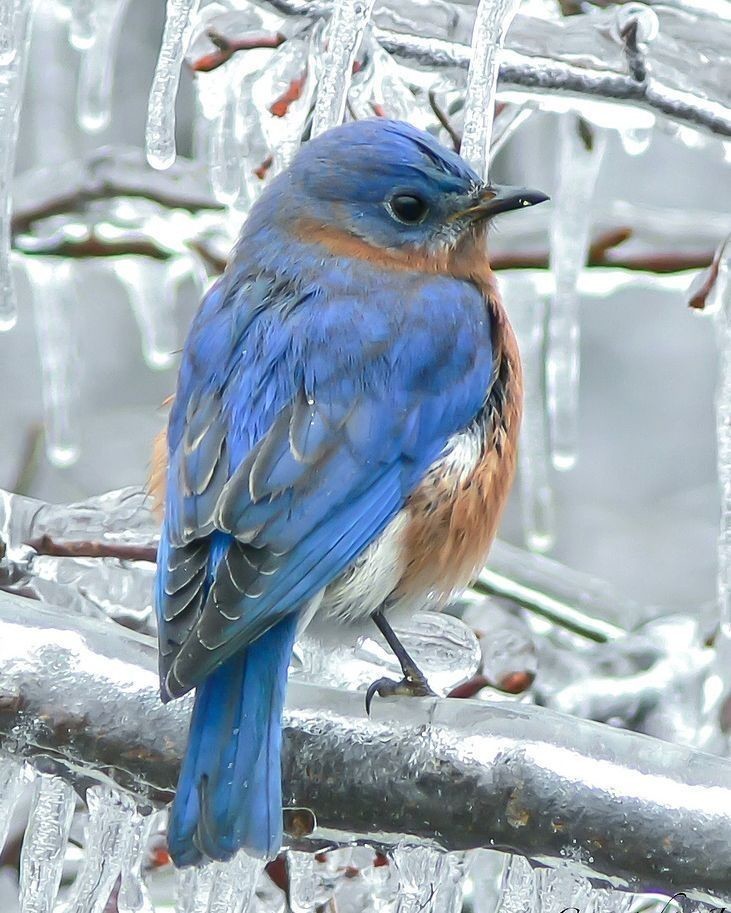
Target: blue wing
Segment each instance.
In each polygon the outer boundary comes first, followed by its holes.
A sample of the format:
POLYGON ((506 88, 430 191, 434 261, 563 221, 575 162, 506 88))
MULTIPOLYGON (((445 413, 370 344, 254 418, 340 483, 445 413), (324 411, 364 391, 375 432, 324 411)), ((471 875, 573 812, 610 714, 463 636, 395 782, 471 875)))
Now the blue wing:
POLYGON ((205 299, 186 345, 169 430, 169 464, 166 513, 160 548, 157 598, 163 689, 170 698, 193 688, 222 663, 312 597, 342 572, 394 517, 453 434, 468 425, 482 406, 492 373, 490 329, 485 301, 471 284, 438 276, 396 283, 399 274, 392 274, 394 283, 367 297, 346 283, 331 281, 303 288, 266 274, 241 282, 225 277, 205 299))

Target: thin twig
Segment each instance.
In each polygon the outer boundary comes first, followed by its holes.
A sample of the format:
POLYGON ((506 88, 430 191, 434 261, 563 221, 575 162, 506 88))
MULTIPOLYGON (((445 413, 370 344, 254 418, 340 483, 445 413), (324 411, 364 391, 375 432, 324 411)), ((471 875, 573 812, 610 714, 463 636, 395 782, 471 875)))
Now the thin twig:
POLYGON ((275 49, 287 40, 285 36, 278 32, 274 33, 250 35, 237 39, 230 40, 214 30, 209 30, 207 35, 216 50, 199 58, 190 65, 191 69, 195 72, 210 72, 216 69, 229 60, 234 53, 245 50, 262 49, 275 49))
POLYGON ((450 137, 455 152, 459 152, 461 147, 462 137, 459 133, 453 126, 448 116, 443 110, 436 99, 436 94, 434 90, 430 90, 428 94, 429 102, 433 112, 442 126, 450 137))
POLYGON ((721 244, 716 251, 703 279, 699 287, 691 296, 688 302, 688 306, 694 309, 703 310, 708 303, 708 299, 712 292, 718 279, 721 259, 725 244, 721 244))
POLYGON ((84 212, 91 202, 126 197, 146 199, 171 209, 183 209, 193 213, 203 210, 223 210, 225 206, 212 199, 209 203, 200 198, 195 198, 182 192, 177 194, 141 184, 136 187, 122 182, 118 183, 112 180, 106 180, 98 186, 80 188, 74 192, 47 200, 38 205, 17 206, 13 214, 11 224, 13 235, 29 232, 35 222, 54 216, 77 212, 84 212))
POLYGON ((83 558, 113 558, 123 561, 144 561, 156 564, 157 549, 153 546, 135 546, 116 543, 107 543, 96 541, 70 541, 60 542, 47 535, 35 538, 24 543, 35 550, 38 555, 58 557, 83 558))
POLYGON ((32 249, 28 249, 22 245, 15 245, 26 256, 47 255, 69 258, 78 258, 114 257, 131 255, 142 256, 161 261, 165 261, 173 257, 174 253, 158 245, 153 239, 139 238, 126 240, 122 238, 116 239, 102 239, 92 230, 88 237, 78 240, 69 238, 49 239, 44 245, 35 240, 32 249))
POLYGON ((42 423, 35 422, 28 428, 23 447, 23 451, 16 478, 8 490, 21 495, 27 495, 33 480, 36 475, 40 461, 44 431, 42 423))

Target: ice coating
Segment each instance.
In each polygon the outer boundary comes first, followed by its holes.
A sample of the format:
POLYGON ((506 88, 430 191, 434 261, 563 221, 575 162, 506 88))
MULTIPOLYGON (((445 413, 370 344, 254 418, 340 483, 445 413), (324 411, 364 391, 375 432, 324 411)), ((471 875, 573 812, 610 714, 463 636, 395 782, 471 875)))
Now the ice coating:
POLYGON ((585 266, 590 240, 593 195, 606 144, 606 131, 589 126, 574 114, 566 114, 559 119, 559 148, 557 164, 557 187, 554 195, 550 242, 550 262, 555 288, 549 314, 546 372, 547 401, 553 464, 557 470, 569 470, 575 464, 578 429, 580 354, 580 304, 578 288, 579 277, 585 266))
POLYGON ((311 133, 313 137, 342 122, 348 93, 352 75, 352 68, 372 12, 374 0, 334 0, 330 23, 326 34, 327 48, 323 63, 323 71, 318 87, 311 133))
POLYGON ((79 417, 81 390, 81 360, 76 322, 76 290, 73 261, 62 258, 26 257, 25 261, 27 273, 31 281, 33 290, 33 308, 41 367, 47 457, 56 466, 68 466, 77 461, 80 452, 79 417))
POLYGON ((20 901, 22 913, 52 913, 61 879, 67 840, 76 804, 76 795, 71 785, 60 777, 40 773, 35 780, 27 827, 23 841, 20 866, 20 901))
POLYGON ((200 0, 167 0, 165 25, 163 37, 149 98, 146 137, 147 158, 151 166, 158 169, 168 168, 174 162, 176 154, 175 137, 175 103, 181 68, 192 24, 192 18, 197 11, 200 0))
POLYGON ((15 166, 19 121, 35 0, 2 0, 0 27, 0 54, 5 57, 0 74, 0 332, 10 330, 17 320, 17 308, 11 262, 12 231, 11 226, 12 201, 11 188, 15 166))
POLYGON ((467 79, 467 85, 461 153, 483 179, 488 179, 489 161, 497 82, 499 73, 500 54, 509 28, 521 0, 479 0, 473 31, 471 56, 467 79))

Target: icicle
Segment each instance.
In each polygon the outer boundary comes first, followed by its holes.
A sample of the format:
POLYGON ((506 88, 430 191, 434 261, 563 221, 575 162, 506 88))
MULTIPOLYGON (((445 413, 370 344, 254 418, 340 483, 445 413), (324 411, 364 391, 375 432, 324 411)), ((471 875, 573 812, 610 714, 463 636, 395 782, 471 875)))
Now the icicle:
POLYGON ((364 66, 354 74, 348 97, 348 108, 355 119, 379 116, 405 120, 422 129, 426 130, 433 126, 434 113, 425 92, 414 92, 404 79, 405 71, 379 44, 373 37, 367 35, 363 46, 365 50, 360 56, 364 61, 364 66))
POLYGON ((595 888, 592 892, 589 906, 588 913, 628 913, 639 896, 629 892, 608 889, 603 889, 595 888))
POLYGON ((15 10, 16 4, 15 0, 0 0, 0 66, 4 67, 12 63, 16 55, 17 51, 15 40, 15 10))
POLYGON ((12 815, 23 788, 29 780, 29 772, 14 760, 6 757, 0 757, 0 852, 4 847, 7 837, 12 815))
POLYGON ((175 318, 176 308, 176 284, 181 266, 173 267, 173 263, 162 263, 146 258, 125 258, 114 261, 113 270, 125 288, 141 334, 143 356, 150 367, 157 370, 166 369, 173 363, 178 342, 177 326, 175 318))
POLYGON ((472 165, 480 176, 487 180, 488 172, 496 90, 499 71, 499 59, 506 35, 518 8, 520 0, 480 0, 477 10, 473 32, 471 58, 467 81, 467 87, 461 155, 472 165))
POLYGON ((167 0, 165 28, 149 99, 146 135, 146 149, 148 161, 153 168, 166 169, 174 162, 176 154, 175 141, 175 105, 181 68, 192 25, 192 18, 196 13, 201 0, 167 0))
POLYGON ((31 22, 36 0, 0 0, 0 8, 3 12, 0 24, 3 30, 1 51, 6 57, 0 82, 0 332, 10 330, 17 320, 17 310, 10 255, 12 240, 11 219, 12 209, 11 190, 14 171, 20 112, 31 31, 31 22))
POLYGON ((527 913, 527 911, 541 911, 540 898, 537 893, 536 873, 526 858, 518 855, 513 855, 504 869, 499 901, 496 913, 527 913))
POLYGON ((436 900, 444 879, 449 876, 449 866, 446 853, 432 846, 401 843, 396 846, 390 855, 398 874, 398 900, 396 909, 397 913, 433 913, 436 909, 436 900))
POLYGON ((22 847, 20 867, 20 913, 51 913, 56 897, 61 879, 67 839, 76 804, 75 793, 71 786, 61 778, 40 773, 35 782, 34 793, 22 847))
POLYGON ((290 38, 276 50, 252 88, 252 97, 267 145, 273 157, 271 175, 275 174, 287 167, 298 150, 310 111, 317 81, 318 62, 315 55, 320 53, 322 31, 318 23, 312 31, 290 38))
POLYGON ((550 453, 546 422, 544 372, 546 302, 535 276, 523 271, 515 271, 501 276, 500 283, 510 307, 511 320, 518 339, 524 369, 524 413, 522 422, 519 452, 519 476, 524 537, 529 548, 543 553, 551 548, 555 539, 553 493, 550 482, 550 453))
POLYGON ((208 907, 213 885, 213 878, 216 871, 213 863, 201 868, 187 868, 178 872, 175 913, 208 913, 208 907))
POLYGON ((135 811, 132 817, 131 831, 122 860, 120 889, 117 900, 117 913, 154 913, 154 907, 142 878, 142 867, 147 857, 149 840, 153 830, 159 820, 159 814, 143 815, 135 811))
POLYGON ((494 159, 497 154, 524 123, 535 113, 535 109, 527 105, 505 104, 499 113, 495 115, 490 145, 490 161, 494 159))
POLYGON ((289 851, 287 855, 287 868, 289 877, 290 893, 290 905, 293 913, 313 913, 317 904, 317 884, 314 872, 314 857, 312 853, 289 851))
POLYGON ((592 892, 591 885, 587 878, 574 874, 567 866, 558 868, 543 868, 535 870, 535 878, 537 895, 540 905, 535 908, 544 913, 565 913, 568 909, 573 908, 583 911, 587 909, 592 892))
POLYGON ((446 865, 434 899, 434 913, 461 913, 463 906, 463 890, 466 873, 469 867, 469 858, 462 852, 453 852, 446 855, 446 865))
POLYGON ((464 891, 465 907, 476 913, 495 913, 499 898, 503 871, 509 859, 505 854, 490 850, 479 849, 469 852, 470 860, 469 873, 465 880, 464 891))
POLYGON ((77 115, 80 126, 88 132, 98 132, 106 128, 110 121, 113 74, 122 21, 130 0, 96 0, 92 10, 93 34, 93 41, 82 57, 78 83, 77 106, 77 115))
POLYGON ((620 138, 624 151, 629 155, 634 156, 638 156, 646 152, 651 143, 653 135, 653 129, 644 127, 629 127, 619 131, 620 138))
POLYGON ((727 640, 731 638, 731 237, 725 244, 719 255, 717 276, 706 308, 715 317, 717 342, 719 354, 719 377, 716 399, 717 465, 721 502, 721 523, 718 544, 718 568, 717 591, 722 634, 727 640))
POLYGON ((70 900, 62 913, 101 913, 105 909, 112 890, 120 874, 123 861, 126 857, 135 809, 133 799, 110 786, 94 786, 87 790, 87 802, 89 813, 84 839, 84 860, 72 888, 70 900))
POLYGON ((56 466, 69 466, 77 460, 79 455, 79 432, 77 427, 80 396, 79 367, 81 363, 75 322, 76 304, 71 264, 63 258, 25 257, 25 263, 32 288, 34 313, 41 366, 47 455, 49 460, 56 466))
POLYGON ((324 60, 323 73, 319 83, 311 133, 313 137, 341 123, 345 109, 348 91, 352 76, 352 68, 373 9, 374 0, 335 0, 327 34, 327 49, 324 60))
POLYGON ((216 863, 207 913, 245 913, 251 906, 258 881, 264 867, 264 861, 248 856, 244 851, 240 851, 232 860, 226 863, 216 863))
POLYGON ((590 239, 592 198, 606 144, 606 131, 592 127, 590 134, 582 129, 583 121, 571 114, 560 117, 558 149, 558 176, 551 227, 550 261, 555 287, 549 318, 549 337, 546 369, 547 398, 554 467, 559 470, 569 470, 575 463, 576 455, 579 390, 579 338, 580 334, 578 281, 586 262, 590 239))
POLYGON ((91 47, 95 39, 95 0, 71 0, 71 16, 69 24, 69 42, 75 49, 83 51, 91 47))
POLYGON ((230 205, 236 202, 240 192, 242 180, 241 173, 247 164, 239 144, 237 126, 243 81, 235 79, 229 84, 223 109, 214 122, 210 137, 210 177, 211 187, 217 200, 225 205, 230 205))

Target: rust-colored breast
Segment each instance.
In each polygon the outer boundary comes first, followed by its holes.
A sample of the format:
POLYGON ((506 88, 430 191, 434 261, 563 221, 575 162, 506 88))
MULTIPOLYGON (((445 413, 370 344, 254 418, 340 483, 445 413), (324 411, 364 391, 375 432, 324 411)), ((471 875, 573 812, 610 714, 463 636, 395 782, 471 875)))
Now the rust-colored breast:
POLYGON ((398 588, 401 594, 433 594, 444 599, 468 583, 483 566, 497 530, 515 474, 518 436, 522 412, 522 371, 516 339, 492 282, 492 277, 483 255, 475 259, 480 269, 461 276, 477 283, 485 295, 493 328, 493 349, 495 353, 495 370, 493 382, 480 415, 457 443, 453 451, 435 464, 406 504, 411 516, 404 541, 407 569, 398 588), (462 459, 454 459, 460 450, 464 453, 462 459))
POLYGON ((148 480, 148 489, 153 501, 153 512, 158 519, 162 519, 165 497, 167 466, 167 431, 164 429, 155 436, 152 449, 150 469, 148 480))

